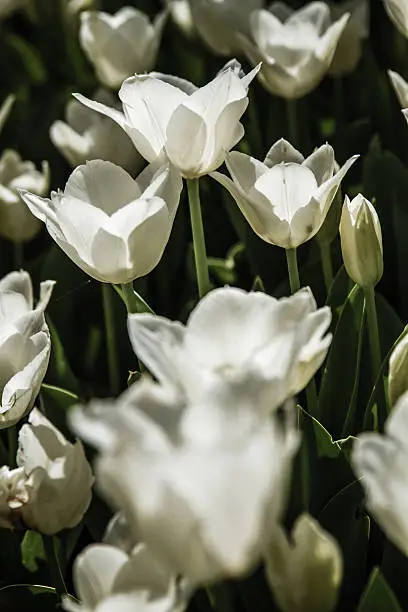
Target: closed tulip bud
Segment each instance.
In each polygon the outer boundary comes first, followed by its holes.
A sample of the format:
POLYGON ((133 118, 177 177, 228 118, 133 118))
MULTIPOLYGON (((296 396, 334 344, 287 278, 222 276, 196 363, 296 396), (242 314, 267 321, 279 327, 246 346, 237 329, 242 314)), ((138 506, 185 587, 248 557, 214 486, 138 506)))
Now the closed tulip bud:
POLYGON ((149 71, 154 67, 167 15, 165 12, 159 14, 152 24, 144 13, 132 7, 123 7, 114 15, 98 11, 86 11, 81 13, 80 43, 88 58, 94 66, 100 83, 117 90, 126 78, 136 73, 141 73, 149 71))
POLYGON ((213 52, 218 55, 229 56, 231 57, 241 52, 241 45, 237 33, 249 34, 249 22, 252 11, 259 9, 263 6, 263 0, 189 0, 190 7, 193 21, 200 36, 213 52))
POLYGON ((135 180, 120 167, 106 161, 94 160, 77 168, 68 179, 64 192, 52 192, 50 199, 40 197, 26 191, 22 193, 22 197, 34 215, 44 221, 51 236, 68 256, 83 270, 97 280, 110 283, 127 283, 147 274, 158 264, 168 241, 176 212, 182 187, 182 180, 177 170, 167 164, 159 167, 159 161, 148 166, 135 180))
POLYGON ((408 389, 408 335, 405 335, 401 341, 397 345, 392 352, 389 361, 388 386, 388 390, 390 405, 394 406, 397 401, 408 389))
POLYGON ((383 0, 385 8, 389 17, 395 26, 404 37, 408 39, 408 3, 404 0, 383 0))
POLYGON ((37 170, 31 161, 23 161, 18 153, 12 150, 6 150, 0 158, 0 234, 15 243, 20 243, 31 240, 41 230, 41 224, 32 214, 22 200, 19 194, 19 189, 27 189, 40 196, 44 195, 49 188, 49 167, 47 162, 43 162, 41 171, 37 170))
POLYGON ((371 203, 359 193, 351 202, 347 196, 344 201, 340 225, 341 246, 344 264, 348 274, 353 281, 362 287, 374 287, 381 278, 383 273, 383 255, 381 226, 376 212, 371 203))
POLYGON ((343 574, 342 554, 339 545, 330 534, 320 527, 319 523, 307 514, 303 514, 296 521, 289 540, 283 529, 278 526, 266 555, 266 566, 267 578, 281 611, 288 612, 330 612, 335 608, 343 574))
MULTIPOLYGON (((133 175, 142 166, 143 160, 134 147, 130 139, 124 131, 109 118, 96 114, 75 100, 70 100, 66 109, 66 121, 57 121, 50 127, 50 137, 53 143, 73 168, 90 160, 99 159, 110 161, 122 167, 133 175)), ((95 97, 98 101, 115 106, 115 98, 110 92, 103 90, 97 90, 95 97)))
POLYGON ((263 9, 251 12, 250 26, 253 42, 243 36, 239 37, 248 59, 254 64, 262 62, 259 78, 262 85, 273 94, 289 99, 297 99, 312 91, 319 83, 331 65, 337 45, 349 19, 349 14, 345 14, 332 24, 327 3, 315 1, 295 11, 282 2, 274 2, 267 11, 263 9))
POLYGON ((341 76, 353 72, 357 66, 361 57, 363 41, 369 37, 369 7, 368 0, 346 0, 340 4, 331 4, 330 7, 332 21, 336 21, 346 14, 350 14, 350 17, 346 25, 338 42, 333 59, 328 72, 332 76, 341 76))
MULTIPOLYGON (((408 83, 396 72, 388 69, 388 75, 390 79, 392 86, 397 97, 399 103, 402 109, 407 109, 408 105, 408 83)), ((406 118, 407 118, 406 112, 408 111, 403 111, 406 118)))

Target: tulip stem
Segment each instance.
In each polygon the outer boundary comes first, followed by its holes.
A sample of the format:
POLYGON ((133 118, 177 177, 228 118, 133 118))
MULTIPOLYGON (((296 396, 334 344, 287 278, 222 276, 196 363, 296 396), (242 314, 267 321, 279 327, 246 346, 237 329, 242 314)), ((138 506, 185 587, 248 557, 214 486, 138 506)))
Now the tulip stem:
POLYGON ((127 310, 128 314, 134 314, 138 312, 138 308, 137 299, 134 290, 133 286, 133 282, 128 283, 121 284, 123 298, 126 305, 127 310))
POLYGON ((323 242, 319 242, 320 251, 323 273, 325 285, 327 293, 328 293, 333 282, 333 269, 330 244, 323 242))
MULTIPOLYGON (((374 385, 380 372, 382 363, 380 338, 379 334, 378 321, 375 298, 375 291, 373 286, 364 288, 365 301, 370 349, 372 372, 373 383, 374 385)), ((383 383, 379 385, 381 386, 380 397, 378 403, 378 419, 379 429, 381 430, 386 419, 386 391, 383 383)))
POLYGON ((200 200, 199 191, 199 179, 187 179, 187 183, 190 211, 191 224, 192 230, 196 269, 199 298, 203 297, 210 289, 210 284, 206 251, 205 240, 200 200))
POLYGON ((7 428, 8 444, 8 459, 10 468, 15 468, 17 464, 16 462, 16 458, 18 442, 18 438, 17 429, 16 425, 13 425, 7 428))
POLYGON ((48 567, 51 578, 56 592, 60 598, 68 594, 63 575, 61 569, 56 548, 57 540, 55 536, 42 535, 42 539, 48 567))
POLYGON ((289 276, 289 281, 291 292, 292 294, 296 292, 300 289, 300 282, 298 266, 297 259, 297 251, 295 247, 290 249, 286 249, 286 254, 287 264, 289 276))
POLYGON ((111 392, 115 395, 119 394, 120 386, 120 381, 118 356, 115 338, 115 326, 112 296, 112 290, 109 284, 105 283, 102 283, 102 294, 104 317, 106 340, 106 344, 110 386, 111 392))
POLYGON ((294 99, 290 99, 286 101, 287 119, 288 130, 289 138, 290 143, 295 147, 299 146, 299 135, 298 114, 297 101, 294 99))

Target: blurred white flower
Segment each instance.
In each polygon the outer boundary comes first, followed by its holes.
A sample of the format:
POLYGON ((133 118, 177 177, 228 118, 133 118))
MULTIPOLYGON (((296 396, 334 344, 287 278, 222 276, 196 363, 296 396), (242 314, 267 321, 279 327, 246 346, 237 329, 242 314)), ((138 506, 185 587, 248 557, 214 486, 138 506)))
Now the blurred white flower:
POLYGON ((106 161, 94 160, 75 169, 68 180, 64 192, 51 192, 51 199, 42 198, 26 191, 20 193, 32 212, 45 223, 51 236, 68 256, 84 271, 99 281, 113 283, 127 283, 147 274, 158 264, 168 241, 176 212, 182 187, 182 180, 177 170, 167 164, 159 167, 156 162, 148 166, 135 180, 120 167, 106 161))
POLYGON ((285 248, 294 248, 312 238, 321 227, 338 190, 342 179, 358 156, 353 156, 337 171, 333 148, 328 144, 321 146, 306 159, 289 143, 282 138, 272 146, 263 163, 254 158, 242 153, 234 151, 226 156, 226 164, 233 180, 217 172, 210 174, 229 191, 254 231, 266 242, 285 248))
MULTIPOLYGON (((391 70, 387 70, 392 86, 397 97, 399 103, 402 109, 406 109, 408 106, 408 83, 396 72, 391 70)), ((405 117, 407 117, 406 113, 404 112, 405 117)))
POLYGON ((0 467, 0 527, 13 529, 16 526, 20 526, 21 522, 20 510, 29 502, 31 490, 27 483, 27 479, 23 468, 19 468, 11 470, 7 465, 0 467))
POLYGON ((361 481, 366 493, 366 504, 368 509, 392 543, 400 549, 404 554, 408 556, 408 473, 406 468, 408 460, 408 393, 404 393, 397 402, 386 422, 384 435, 372 432, 360 434, 355 442, 351 458, 354 471, 361 481))
POLYGON ((260 0, 189 0, 190 9, 193 23, 201 37, 215 54, 231 57, 241 52, 241 45, 236 33, 249 34, 249 22, 251 12, 262 7, 264 2, 260 0))
POLYGON ((19 243, 30 240, 41 230, 41 224, 26 207, 19 194, 19 189, 27 189, 38 195, 44 195, 49 188, 49 167, 47 162, 43 162, 41 171, 38 171, 33 163, 29 161, 23 161, 18 153, 12 150, 5 150, 0 159, 0 234, 15 243, 19 243))
POLYGON ((283 528, 278 527, 272 538, 265 557, 267 578, 281 611, 289 612, 332 612, 336 605, 343 574, 342 552, 337 542, 330 534, 320 527, 319 523, 309 515, 305 513, 296 520, 289 540, 283 528))
POLYGON ((0 109, 0 132, 1 132, 8 118, 14 104, 15 100, 15 96, 11 93, 4 101, 1 106, 0 109))
POLYGON ((182 31, 186 36, 190 38, 194 37, 195 33, 195 26, 192 15, 189 0, 166 0, 166 4, 169 10, 171 17, 174 22, 182 31))
POLYGON ((78 604, 67 598, 63 600, 63 608, 69 612, 100 612, 104 611, 125 612, 181 612, 187 607, 187 602, 178 600, 178 590, 176 584, 176 578, 163 568, 144 544, 137 544, 129 555, 115 546, 104 544, 94 544, 87 547, 75 560, 73 571, 74 586, 82 604, 78 604))
POLYGON ((0 419, 0 428, 4 428, 14 425, 30 411, 37 396, 48 366, 51 344, 47 326, 44 317, 44 310, 49 300, 54 283, 50 281, 42 282, 40 300, 34 309, 31 281, 27 273, 23 272, 13 272, 0 281, 0 388, 1 396, 0 419))
POLYGON ((282 2, 274 2, 267 11, 263 9, 252 12, 250 18, 250 28, 254 44, 248 37, 239 36, 243 48, 249 60, 254 64, 262 61, 259 79, 263 86, 272 93, 287 99, 299 98, 314 90, 328 70, 333 59, 336 47, 349 18, 348 14, 331 24, 329 5, 319 1, 308 4, 297 11, 295 11, 282 2))
POLYGON ((164 151, 170 160, 186 178, 193 178, 205 174, 215 169, 223 163, 226 153, 244 136, 244 129, 239 120, 248 106, 248 87, 258 71, 258 67, 243 77, 239 62, 234 61, 227 64, 209 84, 198 89, 190 83, 179 78, 161 74, 137 75, 126 80, 119 91, 119 96, 123 104, 123 113, 78 94, 74 96, 85 105, 113 119, 128 133, 136 148, 146 160, 151 161, 164 151))
POLYGON ((383 0, 385 8, 391 20, 395 26, 404 37, 408 39, 408 3, 404 0, 383 0))
MULTIPOLYGON (((181 395, 175 396, 165 387, 146 377, 131 387, 114 405, 95 401, 87 409, 79 408, 70 415, 71 426, 83 437, 98 447, 101 453, 96 465, 97 483, 109 502, 123 512, 135 537, 141 539, 163 565, 176 574, 180 574, 193 586, 227 576, 238 576, 252 568, 260 559, 265 539, 284 509, 292 462, 299 440, 293 404, 271 414, 268 398, 255 384, 238 387, 221 384, 190 402, 181 395)), ((168 363, 166 354, 161 361, 168 363)))
POLYGON ((4 18, 8 16, 13 12, 18 9, 22 8, 26 3, 27 5, 28 0, 0 0, 0 19, 4 18))
POLYGON ((331 341, 331 334, 325 335, 331 320, 331 310, 327 307, 318 309, 310 289, 306 288, 287 298, 277 299, 260 292, 246 292, 240 289, 227 287, 214 290, 202 299, 190 315, 186 325, 148 314, 136 314, 128 317, 128 327, 130 338, 135 352, 156 378, 176 395, 180 394, 195 402, 205 389, 215 387, 222 383, 239 388, 251 384, 268 394, 269 411, 278 407, 284 400, 293 396, 304 388, 323 362, 331 341))
MULTIPOLYGON (((76 100, 70 100, 66 109, 66 121, 55 121, 50 128, 50 137, 53 143, 73 168, 90 160, 99 159, 110 161, 120 166, 133 175, 142 166, 143 161, 135 149, 130 139, 119 126, 110 119, 97 114, 84 106, 76 100)), ((109 92, 105 90, 98 90, 95 95, 96 100, 115 106, 115 97, 109 92)))
POLYGON ((152 24, 146 14, 133 7, 123 7, 113 15, 99 11, 85 11, 81 13, 80 43, 88 58, 94 66, 98 77, 101 83, 114 89, 119 88, 124 80, 133 74, 150 71, 154 67, 167 15, 165 11, 158 15, 152 24))
POLYGON ((408 335, 406 335, 398 343, 392 352, 389 361, 388 384, 388 393, 390 405, 394 406, 397 401, 408 389, 408 335))
POLYGON ((344 203, 339 227, 343 260, 347 273, 353 281, 362 287, 372 287, 376 285, 383 275, 383 255, 381 226, 375 208, 363 195, 359 194, 351 202, 346 195, 344 203))
POLYGON ((369 20, 370 16, 368 0, 345 0, 340 4, 331 3, 330 7, 332 22, 336 21, 346 14, 350 14, 350 17, 345 27, 336 47, 334 57, 327 73, 333 76, 339 76, 353 72, 357 66, 361 58, 363 41, 369 37, 369 20))

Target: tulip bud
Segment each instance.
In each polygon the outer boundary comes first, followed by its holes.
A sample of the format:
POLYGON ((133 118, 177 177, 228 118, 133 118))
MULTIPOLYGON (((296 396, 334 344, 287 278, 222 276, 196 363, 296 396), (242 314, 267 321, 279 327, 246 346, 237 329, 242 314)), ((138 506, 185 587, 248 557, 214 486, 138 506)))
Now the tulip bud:
POLYGON ((44 196, 49 187, 49 167, 47 162, 43 162, 41 171, 37 170, 31 161, 23 161, 18 153, 12 150, 6 150, 0 158, 0 234, 15 243, 19 243, 31 240, 41 230, 41 224, 27 208, 19 195, 19 189, 28 189, 37 195, 44 196))
POLYGON ((397 401, 408 389, 408 333, 397 345, 392 352, 389 361, 388 390, 390 405, 394 406, 397 401))
POLYGON ((347 196, 344 201, 340 225, 341 246, 344 264, 348 274, 353 281, 362 287, 374 287, 381 278, 383 273, 383 255, 381 226, 376 212, 372 204, 359 193, 351 202, 347 196))
POLYGON ((336 540, 327 532, 308 514, 303 514, 297 519, 292 532, 291 542, 287 537, 282 528, 278 527, 274 535, 266 556, 266 566, 267 578, 278 604, 282 612, 331 612, 335 607, 343 573, 342 553, 336 540))

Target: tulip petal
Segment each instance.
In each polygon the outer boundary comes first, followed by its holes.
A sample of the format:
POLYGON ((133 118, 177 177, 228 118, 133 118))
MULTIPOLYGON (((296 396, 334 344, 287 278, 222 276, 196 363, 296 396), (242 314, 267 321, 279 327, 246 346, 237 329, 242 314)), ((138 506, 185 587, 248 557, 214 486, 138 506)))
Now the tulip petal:
POLYGON ((304 166, 309 168, 313 173, 319 186, 332 177, 335 171, 335 160, 333 148, 330 145, 326 144, 320 147, 311 154, 303 163, 304 166))
POLYGON ((276 165, 280 163, 293 163, 302 164, 304 160, 304 156, 292 146, 289 142, 282 138, 275 143, 274 143, 268 152, 263 163, 269 168, 271 168, 276 165))

